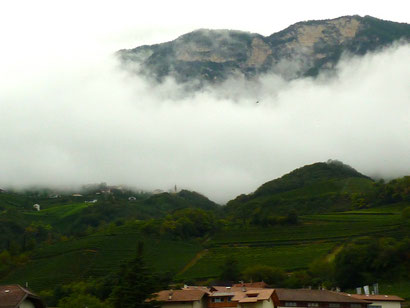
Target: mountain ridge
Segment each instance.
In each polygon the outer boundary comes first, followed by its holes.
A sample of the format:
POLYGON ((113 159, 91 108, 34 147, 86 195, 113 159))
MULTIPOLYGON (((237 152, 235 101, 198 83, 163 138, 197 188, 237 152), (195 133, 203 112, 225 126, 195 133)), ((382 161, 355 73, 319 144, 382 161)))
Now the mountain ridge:
POLYGON ((239 77, 252 78, 268 73, 276 73, 287 79, 291 79, 306 76, 315 76, 322 70, 330 70, 334 68, 343 53, 349 53, 355 55, 363 55, 370 51, 385 47, 400 39, 406 41, 410 40, 410 24, 393 22, 379 19, 369 16, 352 15, 323 20, 304 21, 296 23, 280 31, 267 36, 245 31, 220 29, 216 30, 206 29, 200 29, 181 35, 173 41, 151 45, 145 45, 131 49, 121 49, 117 54, 126 70, 137 65, 135 72, 153 80, 160 82, 171 76, 179 83, 187 83, 196 80, 201 84, 221 82, 231 77, 239 77))

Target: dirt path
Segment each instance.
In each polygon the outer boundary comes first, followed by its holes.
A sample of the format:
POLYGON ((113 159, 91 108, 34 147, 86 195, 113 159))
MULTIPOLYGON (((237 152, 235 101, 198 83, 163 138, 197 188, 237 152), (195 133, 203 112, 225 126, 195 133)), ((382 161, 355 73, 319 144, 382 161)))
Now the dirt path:
POLYGON ((208 249, 204 249, 196 254, 194 258, 187 264, 185 266, 177 275, 180 275, 187 271, 189 268, 196 264, 198 260, 204 256, 204 255, 208 253, 208 249))

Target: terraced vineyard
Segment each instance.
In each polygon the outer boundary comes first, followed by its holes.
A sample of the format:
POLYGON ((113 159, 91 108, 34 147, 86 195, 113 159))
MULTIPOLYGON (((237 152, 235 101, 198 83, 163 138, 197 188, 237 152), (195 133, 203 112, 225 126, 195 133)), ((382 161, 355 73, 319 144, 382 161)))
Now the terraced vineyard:
POLYGON ((207 243, 208 249, 204 255, 177 277, 182 280, 198 278, 205 279, 218 276, 221 267, 227 255, 231 255, 238 260, 239 266, 243 269, 254 264, 264 264, 279 267, 289 271, 306 268, 316 258, 326 255, 347 240, 357 237, 377 234, 390 235, 394 236, 404 226, 400 213, 401 206, 391 207, 389 212, 377 209, 353 212, 344 212, 335 214, 309 215, 301 217, 301 224, 294 226, 278 226, 266 228, 250 228, 226 229, 219 232, 207 243))
POLYGON ((148 264, 157 271, 175 273, 183 268, 185 264, 189 262, 201 248, 199 244, 189 242, 161 239, 144 236, 128 228, 123 227, 109 234, 101 234, 84 237, 74 241, 60 242, 52 245, 44 246, 36 250, 29 263, 24 266, 18 268, 0 281, 0 283, 19 283, 23 285, 28 282, 33 289, 40 290, 49 288, 53 285, 67 283, 90 277, 100 277, 119 269, 122 262, 135 256, 137 241, 143 241, 145 258, 148 264))
POLYGON ((378 233, 385 234, 400 227, 402 221, 399 213, 391 214, 389 213, 381 215, 377 214, 371 215, 363 215, 359 213, 311 215, 301 217, 302 224, 294 226, 278 226, 266 228, 252 228, 232 230, 224 230, 215 235, 211 242, 212 246, 244 244, 249 245, 274 244, 300 242, 306 241, 308 242, 322 240, 333 241, 355 236, 360 236, 378 233))
POLYGON ((242 270, 253 265, 262 264, 281 268, 288 271, 304 268, 316 258, 329 254, 335 245, 334 243, 319 243, 289 245, 267 247, 262 246, 254 247, 245 246, 227 247, 218 247, 210 249, 196 264, 180 274, 177 278, 186 280, 195 279, 204 279, 216 277, 220 273, 220 268, 224 262, 227 256, 232 256, 238 260, 240 269, 242 270))

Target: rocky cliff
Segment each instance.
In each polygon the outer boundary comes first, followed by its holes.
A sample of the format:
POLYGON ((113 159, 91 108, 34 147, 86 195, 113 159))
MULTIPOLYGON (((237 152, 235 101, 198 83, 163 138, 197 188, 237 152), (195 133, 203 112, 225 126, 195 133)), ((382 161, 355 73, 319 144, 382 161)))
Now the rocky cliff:
POLYGON ((247 78, 251 78, 267 72, 275 72, 288 79, 296 78, 302 76, 316 76, 320 70, 331 69, 336 65, 343 52, 359 55, 387 46, 398 40, 410 41, 410 25, 381 20, 368 16, 345 16, 330 20, 310 21, 297 23, 284 30, 266 37, 255 33, 227 30, 211 30, 203 29, 194 31, 181 36, 173 41, 155 45, 138 47, 133 49, 121 50, 117 53, 126 67, 132 67, 137 73, 160 82, 166 77, 172 76, 179 82, 200 81, 200 84, 220 82, 231 76, 243 76, 247 78))

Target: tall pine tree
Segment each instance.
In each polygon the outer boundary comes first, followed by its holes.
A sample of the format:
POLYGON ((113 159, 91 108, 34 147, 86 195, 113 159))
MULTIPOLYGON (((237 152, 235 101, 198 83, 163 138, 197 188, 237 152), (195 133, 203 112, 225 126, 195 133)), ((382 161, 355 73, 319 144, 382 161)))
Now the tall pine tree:
POLYGON ((119 274, 118 285, 113 290, 110 296, 110 301, 115 308, 148 308, 159 307, 158 303, 152 300, 153 293, 159 290, 160 286, 158 285, 159 279, 145 264, 142 257, 143 247, 141 241, 138 245, 136 257, 127 263, 122 265, 119 274))

